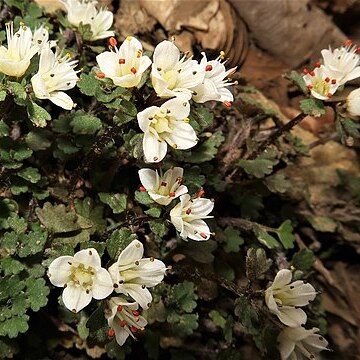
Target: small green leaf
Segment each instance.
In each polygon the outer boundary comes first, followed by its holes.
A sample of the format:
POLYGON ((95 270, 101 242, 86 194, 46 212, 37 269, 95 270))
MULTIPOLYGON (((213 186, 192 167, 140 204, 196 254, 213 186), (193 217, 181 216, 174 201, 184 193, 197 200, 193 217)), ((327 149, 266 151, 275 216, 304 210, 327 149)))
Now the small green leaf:
POLYGON ((168 232, 168 228, 166 223, 162 220, 153 220, 148 222, 150 229, 154 234, 160 238, 163 238, 168 232))
POLYGON ((268 271, 272 264, 272 259, 267 259, 266 254, 264 249, 260 248, 257 249, 253 248, 249 248, 247 252, 246 261, 246 273, 248 278, 252 281, 256 280, 260 277, 267 271, 268 271))
POLYGON ((225 328, 226 323, 226 319, 216 310, 211 310, 209 313, 209 317, 212 319, 216 326, 218 326, 223 329, 225 328))
POLYGON ((109 254, 112 259, 117 260, 118 257, 121 251, 125 249, 131 242, 137 239, 137 238, 136 234, 133 234, 129 229, 125 228, 120 228, 122 229, 116 230, 114 231, 106 242, 106 247, 109 254))
POLYGON ((307 218, 315 230, 322 232, 329 232, 334 233, 336 230, 338 225, 337 224, 334 220, 330 218, 325 216, 320 216, 311 215, 307 216, 307 218))
POLYGON ((291 182, 285 178, 286 177, 282 174, 275 174, 265 178, 264 182, 267 187, 271 192, 278 193, 284 193, 289 189, 291 188, 291 182))
POLYGON ((10 136, 9 135, 10 129, 8 125, 2 120, 0 120, 0 137, 10 136))
POLYGON ((290 249, 294 247, 295 237, 293 234, 293 227, 290 220, 285 220, 280 226, 277 230, 277 233, 281 242, 285 249, 290 249))
POLYGON ((29 316, 25 314, 22 314, 17 316, 13 316, 8 319, 4 321, 0 321, 0 336, 8 336, 9 338, 13 338, 17 337, 19 333, 25 333, 28 329, 29 328, 28 324, 29 316))
POLYGON ((139 203, 143 205, 149 205, 154 204, 154 200, 149 196, 148 192, 144 191, 135 191, 135 200, 139 203))
POLYGON ((216 155, 218 151, 218 147, 221 145, 225 138, 221 131, 218 131, 213 134, 206 140, 196 147, 192 152, 190 157, 185 160, 191 163, 200 163, 212 160, 216 155))
POLYGON ((245 172, 256 177, 257 178, 262 178, 266 175, 271 174, 273 170, 273 166, 279 161, 275 160, 272 160, 259 157, 258 158, 253 160, 249 160, 241 159, 237 161, 237 165, 238 165, 245 170, 245 172))
POLYGON ((48 300, 47 296, 49 295, 50 291, 49 287, 47 287, 44 279, 42 278, 35 279, 31 278, 29 278, 26 282, 27 287, 26 292, 28 299, 30 308, 34 311, 36 312, 38 311, 47 304, 48 300))
POLYGON ((190 123, 196 132, 199 133, 201 132, 210 126, 213 122, 214 116, 212 111, 205 107, 200 107, 192 110, 192 114, 189 116, 190 120, 190 123))
POLYGON ((79 26, 78 24, 78 30, 80 34, 81 35, 83 40, 87 41, 91 41, 92 37, 93 37, 93 33, 91 29, 91 25, 89 24, 83 24, 83 22, 80 22, 79 26))
POLYGON ((308 271, 312 266, 316 259, 312 251, 308 249, 301 249, 300 251, 295 254, 294 255, 291 262, 295 269, 303 271, 308 271))
POLYGON ((268 234, 268 232, 258 225, 254 225, 253 229, 256 237, 257 237, 260 242, 266 246, 271 249, 274 248, 278 247, 281 245, 279 243, 275 238, 268 234))
POLYGON ((242 295, 237 299, 235 301, 234 308, 234 312, 235 314, 239 319, 242 325, 251 333, 255 333, 259 331, 259 318, 257 313, 249 301, 246 297, 242 295))
POLYGON ((0 268, 3 272, 5 276, 12 275, 14 274, 15 275, 19 273, 23 270, 25 269, 25 265, 19 261, 15 259, 11 258, 5 258, 0 260, 0 268))
POLYGON ((300 101, 300 107, 302 111, 306 114, 316 117, 320 117, 320 116, 325 114, 325 109, 322 101, 318 99, 310 98, 309 99, 305 99, 300 101))
POLYGON ((70 124, 73 128, 73 132, 76 134, 88 134, 92 135, 102 128, 102 123, 100 119, 94 116, 90 115, 84 114, 81 112, 77 114, 76 114, 70 124))
POLYGON ((288 75, 288 78, 296 84, 303 93, 307 94, 309 91, 303 78, 303 76, 296 71, 292 70, 288 75))
POLYGON ((47 121, 51 120, 51 116, 45 109, 38 105, 34 102, 28 102, 27 109, 29 118, 36 127, 46 127, 47 123, 47 121))
POLYGON ((157 207, 153 207, 145 211, 145 215, 146 214, 155 218, 159 218, 161 214, 161 208, 157 207))
POLYGON ((185 281, 182 283, 177 284, 172 287, 170 292, 168 301, 170 306, 175 306, 185 312, 190 313, 195 309, 197 305, 196 301, 198 297, 195 292, 194 286, 193 282, 185 281))
POLYGON ((50 131, 38 128, 31 131, 26 135, 25 140, 31 150, 35 151, 44 150, 50 147, 51 143, 50 139, 52 135, 50 131))
POLYGON ((32 183, 37 183, 41 179, 41 175, 38 170, 37 168, 29 167, 22 169, 21 170, 17 172, 17 175, 26 180, 32 183))
POLYGON ((126 210, 127 202, 127 195, 123 194, 100 193, 99 193, 99 197, 102 202, 110 206, 113 211, 114 214, 119 214, 125 211, 126 210))
POLYGON ((224 232, 226 236, 226 243, 224 247, 225 252, 229 253, 232 252, 239 252, 240 248, 240 246, 244 243, 244 239, 240 236, 240 231, 239 231, 234 228, 230 226, 228 226, 225 230, 224 232))

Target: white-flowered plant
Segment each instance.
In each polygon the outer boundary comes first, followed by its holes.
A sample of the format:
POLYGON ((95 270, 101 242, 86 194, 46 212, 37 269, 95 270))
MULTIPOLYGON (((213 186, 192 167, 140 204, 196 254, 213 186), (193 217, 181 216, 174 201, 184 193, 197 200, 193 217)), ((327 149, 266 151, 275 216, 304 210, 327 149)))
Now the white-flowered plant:
POLYGON ((320 335, 316 334, 320 329, 314 328, 308 330, 302 327, 297 327, 295 328, 286 328, 282 330, 278 337, 279 349, 281 357, 281 360, 305 360, 307 359, 314 360, 319 358, 318 355, 322 350, 327 350, 328 343, 325 338, 320 335))
POLYGON ((352 116, 356 116, 354 117, 360 116, 360 88, 357 89, 352 91, 351 91, 349 95, 347 96, 346 101, 346 109, 348 113, 352 116))
POLYGON ((204 241, 209 239, 211 234, 210 230, 207 224, 203 219, 213 218, 213 216, 208 216, 213 209, 215 203, 209 199, 199 197, 195 198, 191 198, 189 194, 180 195, 180 202, 171 210, 170 214, 171 222, 179 233, 181 238, 185 240, 188 238, 198 241, 204 241))
POLYGON ((231 103, 234 98, 232 92, 227 88, 235 83, 228 81, 228 77, 236 71, 236 67, 226 70, 224 64, 221 60, 221 55, 217 59, 208 61, 205 53, 201 53, 203 57, 199 65, 205 70, 205 77, 202 83, 193 88, 193 94, 192 99, 198 103, 202 103, 213 100, 218 101, 231 103))
POLYGON ((331 98, 337 90, 339 86, 339 82, 337 78, 336 79, 336 74, 323 65, 319 65, 314 70, 309 72, 305 70, 306 74, 303 77, 306 85, 310 91, 312 96, 318 99, 323 100, 327 100, 331 98))
POLYGON ((67 13, 67 18, 69 23, 78 28, 81 22, 84 25, 89 24, 91 29, 92 35, 89 41, 94 41, 110 37, 114 35, 114 31, 109 30, 113 23, 113 13, 109 11, 104 8, 97 9, 96 5, 99 3, 95 0, 61 0, 61 1, 65 8, 67 13))
POLYGON ((61 0, 35 0, 35 2, 47 12, 49 13, 53 13, 58 10, 61 9, 63 9, 63 5, 61 2, 61 0))
POLYGON ((130 303, 123 297, 112 297, 106 302, 106 306, 104 314, 110 328, 109 333, 108 331, 109 336, 114 336, 117 342, 121 347, 125 342, 129 335, 134 338, 135 338, 134 334, 138 332, 143 330, 147 324, 146 319, 140 315, 140 311, 138 309, 138 304, 135 302, 130 303))
POLYGON ((113 292, 113 282, 108 271, 101 267, 101 259, 95 248, 89 248, 78 252, 73 256, 62 256, 55 259, 50 265, 48 271, 48 275, 52 284, 58 287, 64 287, 62 298, 64 305, 70 310, 76 313, 88 305, 93 298, 99 300, 106 298, 113 292))
POLYGON ((331 50, 331 48, 327 49, 323 49, 321 52, 323 58, 324 66, 332 73, 333 77, 337 79, 339 85, 342 85, 349 81, 360 77, 360 58, 357 47, 348 40, 345 44, 345 46, 331 50))
POLYGON ((73 61, 69 55, 62 57, 57 48, 55 54, 48 45, 43 48, 40 55, 39 68, 38 73, 33 76, 31 80, 32 85, 35 96, 40 99, 47 99, 54 103, 54 104, 67 110, 72 110, 74 103, 70 96, 63 91, 72 89, 78 80, 77 73, 74 69, 79 61, 74 60, 73 61))
POLYGON ((127 88, 136 87, 140 82, 143 74, 147 68, 151 65, 151 61, 149 57, 143 55, 143 46, 136 38, 128 36, 122 44, 119 49, 115 46, 112 51, 107 51, 100 54, 96 57, 97 62, 102 73, 113 81, 115 85, 127 88))
POLYGON ((144 250, 142 243, 138 240, 134 240, 122 251, 116 263, 115 263, 109 268, 109 272, 112 278, 115 292, 131 296, 142 308, 147 309, 152 300, 152 296, 148 288, 158 285, 163 279, 165 274, 166 268, 165 264, 161 261, 153 258, 143 258, 144 250))
POLYGON ((34 31, 32 43, 37 46, 38 46, 39 50, 39 54, 41 50, 48 42, 49 40, 49 33, 47 29, 46 29, 44 25, 39 26, 41 27, 35 29, 34 31))
POLYGON ((205 75, 205 68, 196 61, 186 57, 185 54, 182 58, 179 50, 171 41, 163 41, 157 45, 154 51, 151 75, 152 84, 158 96, 167 98, 170 97, 179 96, 185 99, 189 100, 193 93, 192 89, 203 82, 205 75))
POLYGON ((175 149, 184 150, 194 147, 198 141, 195 131, 189 123, 190 106, 189 102, 179 98, 175 98, 167 101, 160 107, 152 106, 138 113, 137 117, 140 129, 144 132, 143 145, 144 155, 146 162, 159 162, 164 158, 167 152, 167 146, 169 145, 175 149))
POLYGON ((25 25, 21 25, 18 31, 14 35, 13 23, 11 22, 6 25, 7 47, 3 46, 0 47, 0 73, 19 78, 24 75, 30 64, 32 58, 39 50, 38 44, 33 45, 33 37, 31 29, 25 25))
POLYGON ((183 178, 183 168, 179 167, 169 168, 161 177, 157 171, 150 169, 143 169, 139 170, 139 176, 141 183, 143 187, 142 191, 147 191, 150 197, 156 202, 162 205, 169 205, 172 200, 188 192, 188 190, 186 186, 182 184, 183 178))
POLYGON ((265 291, 265 301, 270 311, 278 317, 281 322, 290 327, 297 327, 305 324, 307 319, 307 315, 300 307, 308 305, 310 301, 314 300, 317 294, 313 286, 300 280, 292 282, 292 272, 287 269, 282 269, 277 274, 271 286, 265 291))

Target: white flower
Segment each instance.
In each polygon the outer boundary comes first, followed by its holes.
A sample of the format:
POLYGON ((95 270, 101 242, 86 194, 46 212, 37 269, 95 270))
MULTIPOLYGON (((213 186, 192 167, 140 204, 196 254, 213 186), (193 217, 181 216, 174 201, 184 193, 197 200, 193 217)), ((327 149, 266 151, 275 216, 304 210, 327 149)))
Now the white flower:
POLYGON ((74 69, 78 61, 71 60, 69 55, 62 57, 56 49, 55 55, 49 46, 45 46, 41 52, 38 73, 33 76, 31 80, 32 85, 35 96, 40 99, 48 99, 56 105, 61 107, 67 110, 71 110, 73 107, 73 102, 70 96, 62 91, 72 89, 76 84, 78 78, 74 69))
POLYGON ((334 74, 335 78, 339 80, 339 85, 342 85, 349 81, 354 79, 360 77, 360 57, 357 52, 359 51, 356 46, 352 46, 352 42, 349 40, 345 42, 345 46, 331 50, 331 48, 322 50, 321 53, 323 57, 325 67, 326 67, 334 74))
POLYGON ((191 59, 187 59, 186 56, 180 58, 180 51, 171 41, 163 41, 157 45, 154 51, 153 58, 152 72, 151 73, 152 84, 156 92, 159 97, 169 97, 180 96, 185 99, 189 100, 191 97, 193 92, 191 89, 202 83, 205 75, 205 68, 196 61, 191 59))
POLYGON ((224 63, 221 62, 221 57, 219 57, 215 60, 208 61, 205 53, 202 53, 203 57, 201 61, 200 66, 205 69, 205 77, 203 82, 192 89, 194 92, 192 98, 195 102, 202 103, 212 100, 224 102, 232 102, 234 98, 232 93, 227 89, 227 87, 234 84, 227 81, 229 75, 235 72, 236 67, 226 70, 224 63))
POLYGON ((158 172, 150 169, 143 169, 139 170, 139 174, 140 180, 143 186, 146 190, 151 198, 156 202, 162 205, 169 205, 172 200, 188 192, 187 186, 182 185, 183 169, 184 168, 178 167, 168 169, 163 176, 159 176, 158 172))
POLYGON ((155 286, 162 281, 166 270, 166 266, 162 261, 152 258, 143 258, 144 249, 142 244, 139 240, 134 240, 122 251, 116 263, 115 263, 109 268, 109 272, 112 278, 115 292, 131 296, 142 308, 147 309, 152 300, 151 292, 146 288, 155 286))
POLYGON ((213 210, 214 204, 212 200, 198 197, 192 200, 189 194, 184 195, 180 196, 180 202, 171 210, 170 214, 171 222, 179 232, 181 238, 185 240, 188 238, 199 241, 208 240, 211 234, 209 227, 203 219, 212 218, 214 217, 207 215, 213 210))
POLYGON ((317 354, 323 350, 330 350, 327 348, 328 342, 324 338, 316 333, 319 329, 315 328, 308 330, 302 327, 298 327, 296 328, 286 328, 282 330, 277 339, 279 343, 279 349, 281 356, 281 360, 302 360, 309 359, 313 360, 318 358, 317 354))
POLYGON ((113 290, 113 284, 110 275, 107 270, 101 267, 101 263, 100 256, 94 248, 89 248, 78 252, 73 256, 61 256, 54 260, 49 266, 48 275, 52 284, 58 287, 65 287, 62 296, 64 304, 68 309, 76 313, 81 310, 89 304, 92 298, 99 300, 105 298, 111 294, 113 290))
MULTIPOLYGON (((43 47, 48 44, 49 38, 49 33, 45 26, 41 25, 40 27, 35 29, 33 36, 33 40, 32 41, 33 45, 37 45, 39 50, 39 54, 40 54, 43 47)), ((49 44, 48 46, 53 47, 57 46, 56 45, 56 41, 52 40, 49 44)))
POLYGON ((290 327, 297 327, 306 323, 307 317, 306 313, 301 309, 297 308, 306 305, 316 297, 316 292, 312 285, 299 280, 291 283, 292 276, 292 272, 286 269, 282 269, 277 274, 271 286, 265 291, 265 300, 267 305, 271 312, 277 316, 281 322, 290 327))
POLYGON ((109 336, 115 336, 117 343, 121 346, 124 344, 129 335, 135 338, 133 334, 138 332, 140 330, 142 331, 147 324, 146 319, 141 316, 136 302, 131 303, 127 302, 125 298, 121 297, 113 297, 107 301, 105 312, 105 317, 107 320, 110 327, 109 336))
POLYGON ((63 6, 60 0, 35 0, 36 3, 43 8, 46 12, 51 13, 55 12, 56 10, 63 9, 63 6))
POLYGON ((316 67, 314 70, 309 72, 305 69, 304 72, 306 73, 303 77, 304 80, 313 97, 323 100, 327 100, 327 99, 331 98, 338 88, 339 86, 339 82, 334 73, 330 71, 326 66, 318 64, 321 66, 316 67))
POLYGON ((100 54, 96 57, 100 70, 118 86, 128 88, 137 86, 141 80, 143 72, 152 64, 150 58, 142 55, 143 51, 142 45, 136 38, 128 36, 119 49, 117 47, 113 47, 114 51, 107 51, 100 54))
POLYGON ((150 107, 137 114, 137 117, 140 129, 144 132, 143 145, 144 156, 147 162, 159 162, 164 158, 167 152, 167 144, 176 149, 183 150, 188 149, 196 145, 198 140, 195 132, 189 122, 188 116, 190 112, 190 106, 188 102, 178 98, 168 100, 160 108, 155 106, 150 107))
POLYGON ((352 116, 360 116, 360 88, 359 88, 355 90, 354 90, 347 96, 346 100, 346 104, 347 112, 352 116))
POLYGON ((79 27, 80 23, 84 24, 89 24, 91 28, 92 34, 91 41, 106 38, 114 35, 114 31, 109 31, 109 29, 112 25, 113 21, 113 13, 103 8, 97 10, 96 6, 98 2, 93 0, 61 0, 62 4, 64 5, 67 12, 67 18, 70 23, 75 27, 79 27))
POLYGON ((7 49, 4 45, 0 47, 0 72, 10 76, 21 77, 26 71, 30 64, 32 58, 39 50, 38 46, 32 44, 32 31, 28 26, 21 25, 18 31, 14 34, 13 29, 13 22, 6 24, 7 42, 7 49))

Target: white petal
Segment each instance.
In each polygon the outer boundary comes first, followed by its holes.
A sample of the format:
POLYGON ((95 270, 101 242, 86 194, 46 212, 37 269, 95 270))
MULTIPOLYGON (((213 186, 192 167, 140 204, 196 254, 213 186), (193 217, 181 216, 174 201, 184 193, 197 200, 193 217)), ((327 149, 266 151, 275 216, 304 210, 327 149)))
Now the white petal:
POLYGON ((182 101, 184 100, 178 98, 174 98, 167 101, 161 106, 161 109, 168 110, 169 115, 174 118, 178 120, 183 120, 183 119, 188 117, 190 113, 190 105, 188 101, 182 101))
POLYGON ((156 191, 157 189, 157 176, 156 171, 155 171, 151 169, 142 169, 137 173, 139 173, 139 177, 142 185, 144 186, 147 191, 152 191, 150 190, 156 191))
POLYGON ((166 195, 160 195, 151 191, 150 190, 149 195, 157 204, 164 205, 164 206, 169 205, 174 198, 175 197, 170 197, 166 195))
POLYGON ((147 133, 149 128, 150 122, 149 118, 153 118, 156 114, 158 112, 159 108, 155 106, 153 106, 148 108, 147 108, 137 114, 138 123, 141 130, 146 133, 146 131, 147 133))
POLYGON ((78 312, 88 305, 91 301, 92 297, 91 291, 87 294, 85 290, 80 286, 72 286, 68 285, 64 290, 62 296, 63 301, 65 306, 70 310, 77 313, 78 312))
POLYGON ((113 291, 113 282, 110 275, 108 271, 102 268, 100 268, 96 273, 92 288, 92 295, 95 299, 100 300, 105 298, 110 295, 113 291))
MULTIPOLYGON (((188 224, 191 229, 191 231, 189 231, 188 236, 190 239, 198 241, 205 241, 209 239, 210 237, 210 230, 208 226, 205 221, 198 219, 200 220, 195 220, 188 224)), ((185 227, 187 225, 186 221, 185 223, 185 227)))
POLYGON ((153 57, 154 65, 159 68, 163 71, 172 70, 176 65, 180 58, 180 51, 172 42, 165 40, 157 45, 154 51, 153 57))
POLYGON ((49 273, 50 278, 50 282, 55 286, 60 287, 64 286, 69 280, 71 265, 73 261, 73 257, 71 256, 62 256, 57 258, 50 264, 48 273, 49 273))
POLYGON ((170 122, 173 132, 171 133, 165 133, 162 136, 167 143, 171 146, 177 149, 181 150, 185 150, 194 147, 197 143, 197 138, 196 133, 190 124, 182 121, 177 121, 171 120, 170 122))
POLYGON ((272 288, 275 289, 280 289, 287 285, 291 282, 292 277, 292 273, 290 270, 286 269, 281 269, 277 274, 272 285, 272 288))
POLYGON ((297 309, 293 307, 281 307, 278 314, 276 314, 281 322, 286 325, 290 327, 298 327, 305 324, 307 319, 307 316, 305 312, 301 309, 297 309))
POLYGON ((196 198, 198 199, 194 200, 191 206, 191 216, 199 216, 203 217, 206 216, 213 210, 214 206, 214 202, 209 199, 203 198, 196 198))
POLYGON ((60 92, 54 92, 50 93, 50 95, 49 100, 53 102, 56 105, 62 108, 67 110, 71 110, 72 109, 74 105, 73 101, 70 96, 63 92, 59 91, 60 92))
POLYGON ((110 326, 114 329, 115 333, 115 338, 118 344, 121 346, 124 344, 130 334, 126 329, 125 327, 121 327, 120 323, 120 319, 117 318, 117 317, 108 325, 110 326))
POLYGON ((140 260, 143 256, 144 250, 143 245, 140 241, 136 240, 133 240, 121 253, 118 259, 117 263, 122 266, 134 263, 136 261, 140 260))
POLYGON ((278 337, 279 347, 279 351, 281 355, 281 359, 283 360, 287 360, 293 352, 295 348, 295 342, 291 341, 286 335, 286 332, 285 334, 283 330, 278 337))
POLYGON ((108 77, 115 77, 119 75, 119 55, 114 52, 106 51, 96 56, 96 60, 98 64, 101 71, 102 72, 108 77))
POLYGON ((346 103, 347 110, 350 115, 355 116, 360 116, 360 88, 359 88, 355 90, 354 90, 347 96, 346 103))
POLYGON ((159 141, 157 137, 152 133, 147 131, 144 135, 143 142, 143 149, 146 162, 158 162, 162 160, 165 156, 167 152, 167 145, 165 141, 159 141))
POLYGON ((99 255, 96 249, 92 248, 87 248, 89 249, 85 249, 78 252, 74 255, 74 260, 85 265, 85 266, 89 266, 94 268, 96 269, 101 268, 101 260, 99 255))
POLYGON ((152 302, 152 296, 148 289, 146 288, 142 288, 142 286, 138 284, 125 284, 125 287, 128 293, 143 309, 147 309, 149 304, 152 302))

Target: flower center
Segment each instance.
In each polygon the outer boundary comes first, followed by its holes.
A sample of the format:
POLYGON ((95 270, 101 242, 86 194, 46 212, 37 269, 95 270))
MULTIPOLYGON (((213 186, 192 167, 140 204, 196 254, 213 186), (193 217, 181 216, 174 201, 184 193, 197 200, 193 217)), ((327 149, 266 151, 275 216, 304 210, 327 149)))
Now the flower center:
POLYGON ((313 82, 313 87, 314 91, 315 91, 321 95, 326 96, 330 93, 330 83, 321 78, 315 78, 313 82))
POLYGON ((84 287, 91 287, 93 283, 93 278, 95 274, 95 273, 92 267, 84 268, 84 264, 80 264, 77 266, 73 266, 71 270, 70 280, 74 282, 75 284, 80 285, 84 287))
POLYGON ((155 129, 158 134, 165 132, 171 132, 171 130, 169 127, 169 118, 166 114, 162 113, 158 113, 160 114, 155 115, 152 121, 151 126, 155 129))
POLYGON ((175 88, 176 86, 178 75, 179 74, 178 71, 174 70, 172 70, 165 72, 163 75, 164 80, 166 80, 168 84, 168 88, 171 90, 175 88))

